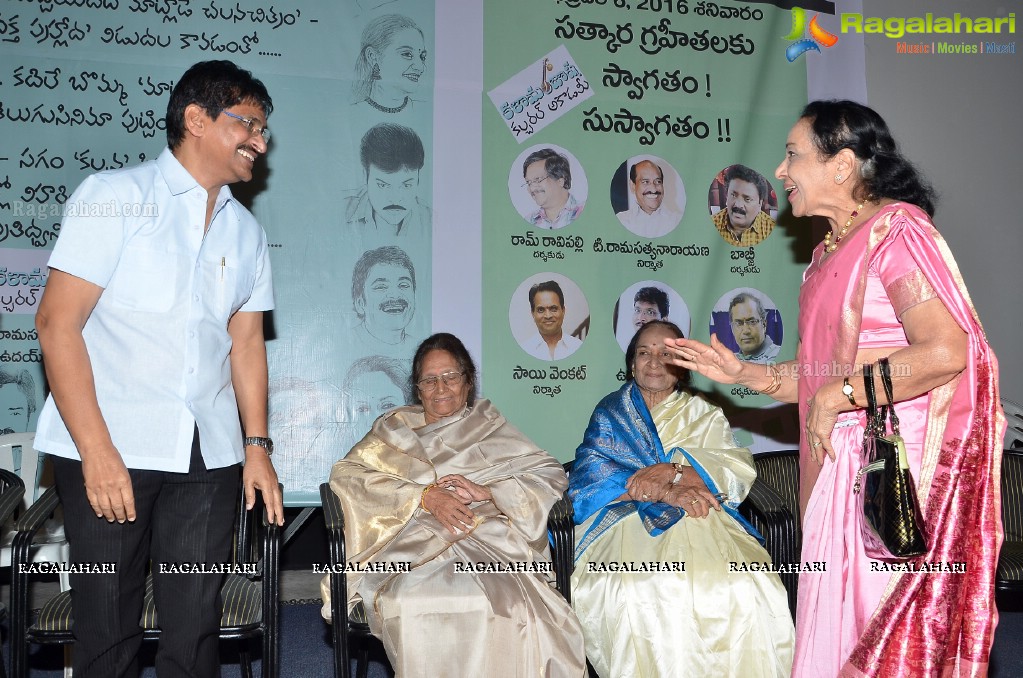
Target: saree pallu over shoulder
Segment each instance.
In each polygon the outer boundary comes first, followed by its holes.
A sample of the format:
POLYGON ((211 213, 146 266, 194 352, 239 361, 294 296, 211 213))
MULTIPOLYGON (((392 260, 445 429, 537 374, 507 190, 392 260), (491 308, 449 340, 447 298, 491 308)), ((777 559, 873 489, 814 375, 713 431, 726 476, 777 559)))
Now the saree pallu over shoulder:
POLYGON ((554 589, 546 532, 547 515, 568 484, 562 465, 511 426, 488 401, 482 400, 458 414, 427 426, 422 408, 405 406, 378 418, 371 431, 331 472, 331 486, 340 498, 346 515, 349 561, 361 564, 401 564, 406 567, 385 572, 371 568, 349 574, 350 607, 361 600, 372 633, 381 640, 397 678, 426 678, 448 669, 463 675, 493 676, 497 678, 584 678, 586 670, 582 631, 567 601, 554 589), (436 518, 418 506, 424 487, 449 474, 458 474, 489 489, 494 500, 469 504, 476 523, 465 532, 451 533, 436 518))
POLYGON ((653 417, 634 382, 629 382, 620 389, 602 399, 594 410, 582 442, 576 452, 576 459, 569 482, 569 495, 573 502, 576 522, 581 525, 591 516, 599 514, 577 544, 576 557, 610 528, 632 513, 638 513, 647 532, 656 537, 685 517, 683 509, 659 502, 616 501, 625 491, 626 482, 637 471, 650 465, 677 460, 692 466, 701 476, 712 493, 724 492, 729 497, 722 505, 723 510, 756 538, 762 539, 755 529, 739 515, 736 509, 746 495, 756 474, 749 451, 737 446, 719 409, 698 398, 685 393, 674 394, 655 409, 673 433, 666 438, 670 448, 666 450, 653 417), (744 455, 741 463, 732 458, 737 454, 744 455))
MULTIPOLYGON (((333 467, 329 484, 340 499, 348 524, 359 528, 346 530, 346 549, 350 562, 366 563, 386 559, 390 553, 404 550, 395 540, 408 544, 411 539, 419 544, 411 568, 435 558, 461 537, 450 536, 434 517, 419 510, 423 490, 443 475, 457 473, 478 484, 488 486, 494 497, 494 504, 518 533, 539 555, 547 552, 546 516, 568 484, 562 466, 506 421, 489 400, 480 400, 463 415, 452 416, 427 428, 422 408, 413 406, 398 408, 378 418, 369 434, 333 467)), ((359 573, 349 574, 350 590, 357 590, 359 573)), ((350 606, 359 600, 353 595, 350 606)))
POLYGON ((597 675, 608 678, 626 676, 740 676, 752 678, 788 678, 792 667, 793 629, 784 589, 777 574, 770 570, 770 557, 734 516, 734 507, 744 499, 757 473, 749 450, 737 446, 721 409, 686 393, 673 393, 648 411, 652 429, 643 428, 645 404, 632 398, 637 390, 631 383, 602 401, 596 410, 570 476, 570 495, 578 502, 594 497, 611 496, 611 505, 578 518, 576 564, 572 577, 573 603, 583 628, 589 658, 597 675), (645 503, 615 500, 624 492, 624 481, 638 468, 666 459, 693 466, 712 492, 725 491, 728 496, 721 512, 712 510, 702 518, 686 517, 655 534, 637 508, 645 503), (605 484, 598 492, 587 492, 592 484, 605 484), (626 473, 613 472, 617 462, 626 473))
MULTIPOLYGON (((999 405, 997 364, 952 255, 926 214, 911 204, 895 203, 882 209, 870 224, 863 227, 813 274, 827 273, 828 295, 800 293, 801 362, 829 361, 852 368, 856 347, 849 338, 859 334, 859 319, 843 315, 836 329, 834 306, 862 310, 862 296, 868 268, 884 266, 886 256, 908 257, 915 273, 889 297, 896 310, 907 305, 904 297, 915 292, 938 297, 968 338, 967 364, 960 376, 930 392, 923 445, 922 465, 916 481, 930 549, 919 561, 929 563, 965 563, 966 573, 894 573, 882 598, 841 671, 845 677, 985 676, 997 615, 994 605, 994 579, 1001 536, 999 481, 1004 418, 999 405)), ((805 417, 805 403, 828 378, 810 374, 812 378, 800 381, 801 416, 805 417)), ((812 480, 801 488, 803 507, 813 489, 812 480)), ((860 539, 853 521, 847 539, 860 539)), ((807 459, 805 435, 801 443, 802 459, 807 459)))

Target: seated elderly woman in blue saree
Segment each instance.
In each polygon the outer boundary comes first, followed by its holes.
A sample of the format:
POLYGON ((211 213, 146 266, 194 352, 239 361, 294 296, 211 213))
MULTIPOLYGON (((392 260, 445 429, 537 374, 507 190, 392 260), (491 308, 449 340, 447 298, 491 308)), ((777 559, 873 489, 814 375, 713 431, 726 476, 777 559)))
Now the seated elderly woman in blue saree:
POLYGON ((754 530, 736 511, 757 475, 750 451, 737 446, 722 410, 683 390, 685 372, 671 364, 663 339, 683 337, 680 329, 669 321, 654 321, 643 326, 626 349, 627 384, 598 403, 576 455, 569 486, 576 518, 576 564, 572 579, 573 605, 582 625, 588 659, 601 677, 728 676, 775 678, 790 675, 794 634, 785 591, 776 572, 751 570, 771 561, 754 530))

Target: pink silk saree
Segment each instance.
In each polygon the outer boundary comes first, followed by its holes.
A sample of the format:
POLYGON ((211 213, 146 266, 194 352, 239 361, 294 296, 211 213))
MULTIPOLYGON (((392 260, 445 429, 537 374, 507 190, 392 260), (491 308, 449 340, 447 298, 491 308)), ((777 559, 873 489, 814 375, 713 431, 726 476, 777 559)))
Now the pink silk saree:
POLYGON ((833 437, 837 460, 818 467, 810 455, 804 430, 800 444, 800 497, 804 534, 802 560, 826 563, 827 572, 800 575, 793 677, 950 677, 985 676, 997 615, 994 604, 994 580, 1001 535, 999 483, 1004 417, 998 400, 998 367, 951 253, 925 213, 910 204, 897 203, 883 207, 872 220, 852 233, 837 251, 821 262, 822 246, 817 247, 800 292, 799 420, 806 421, 807 401, 822 385, 852 373, 858 348, 891 348, 892 352, 908 344, 897 317, 910 306, 937 296, 969 336, 966 370, 947 384, 897 406, 924 517, 930 552, 910 563, 938 564, 939 572, 901 572, 866 557, 859 531, 857 498, 851 488, 860 463, 863 411, 840 415, 833 437))

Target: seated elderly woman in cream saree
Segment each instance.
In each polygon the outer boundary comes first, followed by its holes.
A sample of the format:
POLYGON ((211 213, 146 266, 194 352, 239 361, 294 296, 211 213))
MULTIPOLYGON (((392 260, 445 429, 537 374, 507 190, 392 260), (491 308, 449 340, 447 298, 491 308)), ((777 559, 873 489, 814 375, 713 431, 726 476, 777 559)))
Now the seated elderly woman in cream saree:
MULTIPOLYGON (((414 398, 422 405, 395 408, 376 420, 370 433, 333 467, 329 484, 340 498, 346 517, 346 545, 351 563, 408 563, 409 572, 366 572, 349 574, 350 607, 362 600, 372 633, 381 639, 397 676, 541 676, 583 678, 586 674, 581 629, 569 605, 553 587, 546 528, 547 515, 568 484, 562 466, 511 426, 490 402, 473 398, 476 370, 461 341, 449 334, 436 334, 424 341, 413 359, 414 398), (475 570, 521 569, 516 573, 475 570)), ((327 579, 323 583, 325 616, 330 612, 327 579)))
POLYGON ((572 581, 572 602, 582 624, 588 658, 602 678, 677 676, 763 678, 786 678, 791 670, 794 632, 786 595, 777 573, 762 570, 770 558, 736 510, 757 474, 749 450, 737 447, 722 410, 681 390, 680 369, 671 365, 663 339, 683 336, 675 324, 657 320, 641 327, 626 352, 627 384, 602 400, 593 413, 569 479, 576 520, 576 563, 572 581))

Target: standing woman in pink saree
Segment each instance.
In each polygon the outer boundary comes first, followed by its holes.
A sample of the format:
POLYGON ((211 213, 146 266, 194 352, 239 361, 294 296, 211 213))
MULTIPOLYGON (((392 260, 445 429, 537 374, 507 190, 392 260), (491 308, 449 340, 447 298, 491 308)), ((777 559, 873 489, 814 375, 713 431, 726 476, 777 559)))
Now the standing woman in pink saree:
MULTIPOLYGON (((803 522, 802 560, 825 562, 827 571, 800 574, 793 677, 862 677, 985 676, 996 620, 994 578, 1002 534, 998 482, 1005 420, 999 404, 997 363, 947 244, 932 224, 934 192, 900 154, 885 122, 871 109, 850 101, 812 101, 788 135, 784 159, 777 169, 795 216, 824 216, 832 230, 816 248, 800 289, 799 340, 796 360, 774 365, 742 363, 712 335, 710 345, 684 339, 670 342, 678 364, 722 383, 744 385, 800 407, 800 506, 803 522), (861 366, 887 356, 892 366, 895 402, 921 509, 929 551, 923 556, 895 566, 866 557, 859 524, 862 500, 853 490, 864 432, 866 398, 861 366), (924 564, 937 564, 938 572, 908 572, 924 564)), ((879 404, 887 402, 874 368, 879 404)))

